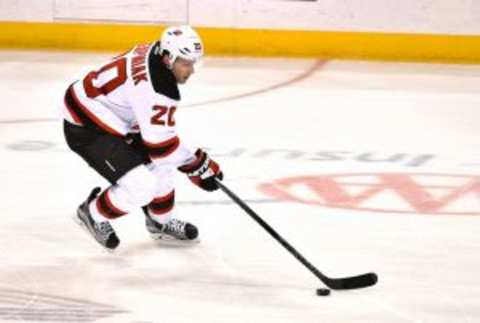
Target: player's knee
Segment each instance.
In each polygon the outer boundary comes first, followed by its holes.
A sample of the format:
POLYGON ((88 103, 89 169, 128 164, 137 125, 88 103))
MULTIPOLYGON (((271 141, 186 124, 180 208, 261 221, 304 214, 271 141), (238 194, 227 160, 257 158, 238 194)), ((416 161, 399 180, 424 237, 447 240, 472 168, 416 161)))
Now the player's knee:
POLYGON ((133 169, 126 174, 118 181, 118 185, 126 191, 130 204, 138 206, 142 206, 147 204, 154 198, 156 186, 156 178, 154 174, 150 171, 143 165, 141 165, 133 169))

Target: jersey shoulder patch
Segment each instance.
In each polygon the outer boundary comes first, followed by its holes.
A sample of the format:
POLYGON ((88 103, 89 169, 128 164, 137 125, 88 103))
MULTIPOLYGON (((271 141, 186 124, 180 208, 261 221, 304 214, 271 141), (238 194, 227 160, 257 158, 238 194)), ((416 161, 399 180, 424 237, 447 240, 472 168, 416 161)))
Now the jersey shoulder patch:
POLYGON ((180 94, 176 80, 171 70, 169 70, 161 60, 159 54, 158 55, 160 43, 156 42, 151 49, 148 57, 149 73, 150 78, 153 88, 155 92, 166 96, 174 100, 180 100, 180 94))

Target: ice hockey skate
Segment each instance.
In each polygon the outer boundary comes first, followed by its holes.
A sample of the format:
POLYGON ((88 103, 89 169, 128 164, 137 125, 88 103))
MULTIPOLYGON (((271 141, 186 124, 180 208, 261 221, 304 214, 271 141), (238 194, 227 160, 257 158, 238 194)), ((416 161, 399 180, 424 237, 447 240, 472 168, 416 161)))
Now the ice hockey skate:
POLYGON ((190 223, 177 219, 173 219, 169 220, 166 224, 160 224, 153 220, 149 214, 145 214, 146 218, 146 227, 152 239, 175 244, 178 242, 180 244, 191 244, 199 242, 198 235, 198 230, 196 226, 190 223))
POLYGON ((98 187, 93 189, 88 198, 85 202, 81 204, 77 210, 77 214, 74 216, 74 220, 83 228, 101 245, 109 251, 113 251, 118 246, 120 242, 113 228, 108 221, 100 222, 96 222, 92 217, 88 207, 91 201, 97 196, 101 189, 98 187))

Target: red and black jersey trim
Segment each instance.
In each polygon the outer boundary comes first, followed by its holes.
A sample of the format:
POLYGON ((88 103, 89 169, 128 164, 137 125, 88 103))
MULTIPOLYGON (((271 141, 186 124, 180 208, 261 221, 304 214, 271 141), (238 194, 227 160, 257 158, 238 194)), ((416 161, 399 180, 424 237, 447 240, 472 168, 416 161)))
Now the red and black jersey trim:
POLYGON ((109 190, 110 189, 107 189, 99 196, 96 202, 96 206, 101 215, 109 219, 115 219, 120 217, 128 213, 121 210, 114 206, 110 199, 108 194, 109 190))
POLYGON ((149 211, 153 215, 161 215, 169 212, 173 209, 175 201, 175 192, 173 189, 173 191, 166 195, 162 197, 158 197, 152 200, 148 206, 149 211))
POLYGON ((75 93, 72 84, 67 90, 65 94, 64 101, 66 107, 72 116, 75 121, 90 129, 94 129, 99 132, 112 134, 112 135, 123 138, 124 136, 120 133, 106 124, 85 107, 79 100, 75 93))
POLYGON ((85 125, 81 118, 78 115, 71 106, 71 105, 67 103, 67 95, 65 95, 64 100, 64 104, 67 109, 69 113, 72 117, 75 123, 79 125, 83 126, 85 125))
POLYGON ((143 142, 148 151, 149 157, 153 159, 163 158, 169 155, 175 151, 178 147, 180 144, 180 139, 176 136, 172 138, 163 142, 154 144, 148 142, 144 140, 143 142))

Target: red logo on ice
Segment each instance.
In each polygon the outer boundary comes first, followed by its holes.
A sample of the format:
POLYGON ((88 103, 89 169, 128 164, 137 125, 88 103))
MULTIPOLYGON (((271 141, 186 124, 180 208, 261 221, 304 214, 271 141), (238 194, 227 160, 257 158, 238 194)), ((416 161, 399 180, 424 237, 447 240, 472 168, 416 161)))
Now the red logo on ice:
POLYGON ((374 212, 431 214, 470 215, 480 215, 480 175, 427 174, 381 173, 379 174, 346 174, 307 176, 279 179, 271 183, 259 185, 259 189, 266 194, 280 199, 335 208, 353 209, 374 212))

